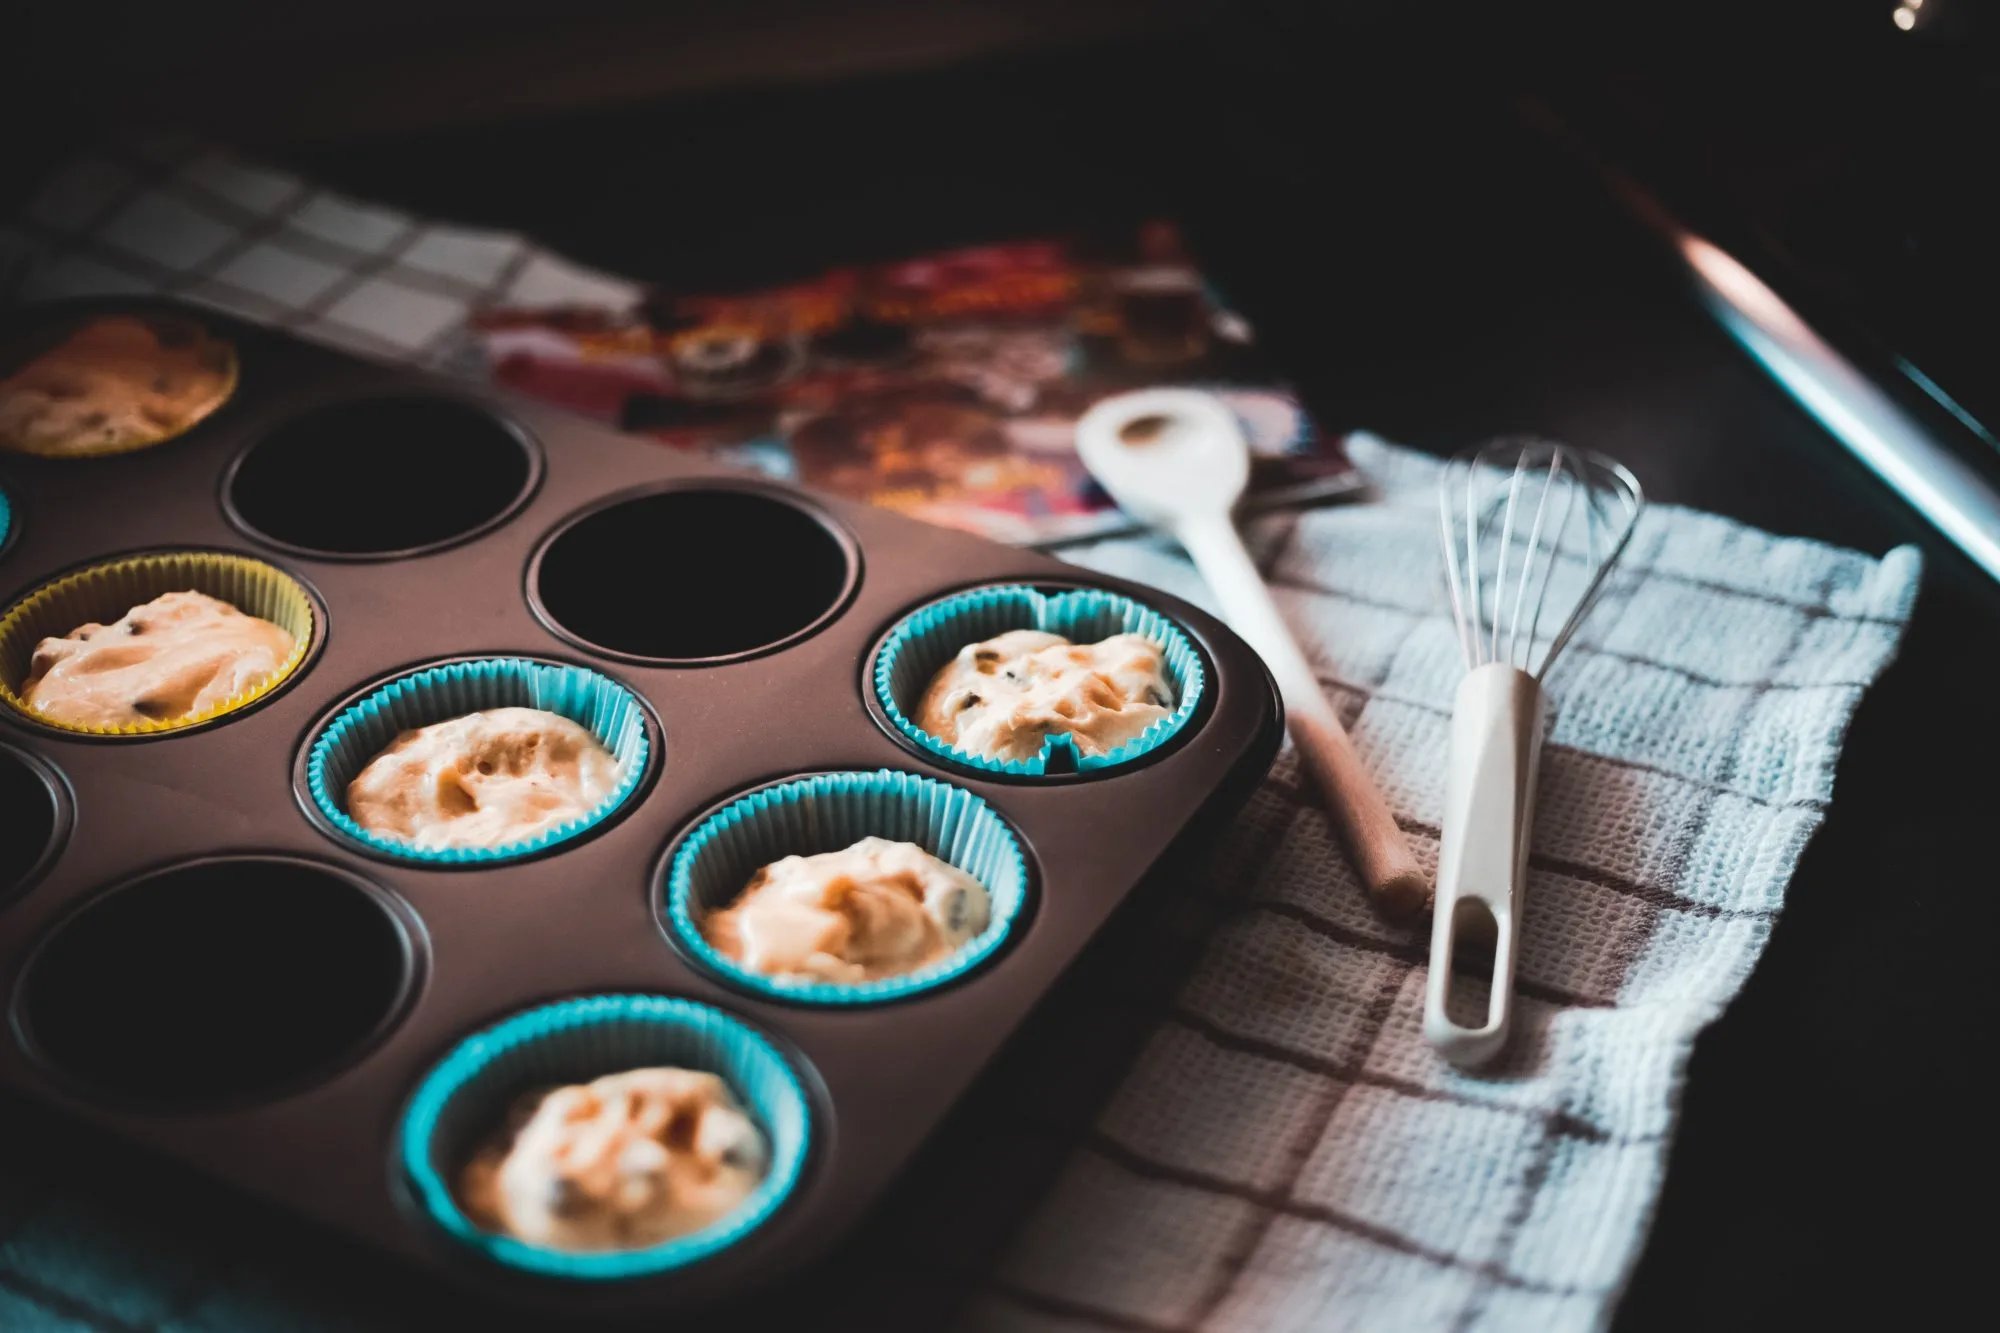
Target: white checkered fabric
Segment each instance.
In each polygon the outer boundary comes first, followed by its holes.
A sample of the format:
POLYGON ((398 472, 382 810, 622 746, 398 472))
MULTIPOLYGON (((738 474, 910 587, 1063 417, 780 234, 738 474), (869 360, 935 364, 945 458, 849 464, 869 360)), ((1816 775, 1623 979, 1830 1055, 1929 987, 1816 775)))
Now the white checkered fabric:
MULTIPOLYGON (((1904 547, 1879 560, 1809 542, 1774 538, 1712 515, 1658 506, 1644 515, 1619 577, 1550 678, 1557 712, 1542 764, 1512 1042, 1496 1068, 1471 1076, 1440 1061, 1420 1038, 1428 927, 1397 928, 1373 913, 1289 749, 1228 835, 1199 891, 1222 908, 1222 922, 1114 1099, 1097 1119, 968 1318, 979 1329, 1340 1330, 1590 1329, 1603 1326, 1638 1255, 1660 1187, 1684 1073, 1696 1035, 1735 996, 1763 949, 1801 851, 1824 816, 1841 741, 1861 693, 1893 656, 1917 590, 1918 554, 1904 547)), ((1351 444, 1380 501, 1260 520, 1252 533, 1280 602, 1422 859, 1434 868, 1452 696, 1463 666, 1440 580, 1435 461, 1362 437, 1351 444)), ((1082 564, 1208 602, 1192 566, 1161 542, 1126 539, 1068 553, 1082 564)))
POLYGON ((0 292, 9 280, 22 299, 135 292, 182 296, 363 355, 440 366, 450 361, 466 314, 483 306, 569 302, 623 308, 636 300, 642 288, 563 260, 515 234, 433 224, 398 211, 355 200, 217 149, 176 139, 116 140, 61 167, 17 219, 0 225, 0 292))

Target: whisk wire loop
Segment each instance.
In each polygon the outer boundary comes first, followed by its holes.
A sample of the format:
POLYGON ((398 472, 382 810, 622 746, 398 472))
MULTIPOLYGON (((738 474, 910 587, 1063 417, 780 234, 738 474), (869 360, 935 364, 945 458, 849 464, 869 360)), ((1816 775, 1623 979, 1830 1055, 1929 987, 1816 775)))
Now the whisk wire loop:
POLYGON ((1636 479, 1620 464, 1590 451, 1538 441, 1503 441, 1453 457, 1445 468, 1440 491, 1439 512, 1446 576, 1455 625, 1468 670, 1501 661, 1539 679, 1546 673, 1601 594, 1609 574, 1629 542, 1644 500, 1636 479), (1568 561, 1581 565, 1581 592, 1565 606, 1555 590, 1569 582, 1558 571, 1568 561), (1561 616, 1545 651, 1537 652, 1545 610, 1561 616), (1581 533, 1571 535, 1581 515, 1581 533))

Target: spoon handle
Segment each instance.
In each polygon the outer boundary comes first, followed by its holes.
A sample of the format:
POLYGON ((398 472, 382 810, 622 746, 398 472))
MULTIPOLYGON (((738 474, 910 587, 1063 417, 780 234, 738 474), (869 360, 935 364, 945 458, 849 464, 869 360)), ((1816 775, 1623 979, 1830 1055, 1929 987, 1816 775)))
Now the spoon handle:
POLYGON ((1253 647, 1271 671, 1285 704, 1288 728, 1304 764, 1328 802, 1354 864, 1379 909, 1399 915, 1420 909, 1428 893, 1428 883, 1394 818, 1286 624, 1227 513, 1188 517, 1174 525, 1174 534, 1194 560, 1224 609, 1227 622, 1253 647))

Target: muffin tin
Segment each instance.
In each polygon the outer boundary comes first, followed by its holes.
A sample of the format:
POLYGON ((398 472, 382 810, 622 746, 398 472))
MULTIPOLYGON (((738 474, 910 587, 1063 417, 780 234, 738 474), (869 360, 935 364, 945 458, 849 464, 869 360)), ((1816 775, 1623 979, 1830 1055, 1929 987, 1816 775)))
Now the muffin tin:
MULTIPOLYGON (((577 1313, 661 1310, 761 1287, 826 1251, 854 1229, 957 1100, 1153 866, 1230 810, 1270 765, 1282 731, 1279 705, 1261 662, 1223 626, 1184 602, 1035 555, 733 471, 536 406, 358 360, 202 310, 201 319, 238 346, 242 375, 233 399, 179 440, 116 457, 67 462, 0 454, 12 528, 0 553, 0 613, 61 574, 144 552, 193 550, 255 557, 296 578, 320 613, 316 641, 283 687, 193 727, 123 737, 69 733, 0 707, 0 993, 9 1009, 0 1081, 289 1210, 502 1299, 534 1299, 577 1313), (400 1126, 471 1037, 590 996, 672 1012, 691 1001, 754 1032, 795 1074, 806 1111, 797 1184, 749 1231, 674 1268, 585 1278, 511 1266, 441 1223, 404 1159, 400 1126), (875 1003, 830 1005, 741 982, 679 942, 666 888, 683 841, 743 799, 799 779, 887 770, 969 793, 1018 845, 1024 888, 1006 933, 973 967, 875 1003), (496 658, 597 673, 642 702, 644 771, 612 811, 561 838, 508 859, 408 858, 351 838, 311 794, 307 752, 342 714, 413 672, 496 658), (899 733, 874 686, 877 654, 913 612, 971 590, 1005 586, 1110 592, 1164 615, 1198 653, 1203 689, 1195 713, 1144 753, 1086 772, 1017 774, 960 763, 899 733)), ((17 311, 9 337, 90 311, 185 309, 156 302, 90 302, 17 311)))

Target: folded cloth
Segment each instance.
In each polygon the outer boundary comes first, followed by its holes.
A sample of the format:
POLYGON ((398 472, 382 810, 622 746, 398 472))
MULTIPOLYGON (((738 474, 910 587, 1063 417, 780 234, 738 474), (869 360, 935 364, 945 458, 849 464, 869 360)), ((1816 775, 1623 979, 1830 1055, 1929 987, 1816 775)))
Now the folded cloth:
MULTIPOLYGON (((1638 1253, 1663 1175, 1681 1085, 1695 1036, 1737 992, 1764 946, 1803 846, 1824 816, 1841 741, 1862 692, 1893 656, 1916 592, 1918 555, 1902 548, 1882 559, 1764 534, 1711 515, 1657 506, 1643 517, 1618 577, 1551 678, 1556 714, 1542 769, 1513 1041, 1497 1069, 1469 1076, 1440 1063, 1420 1040, 1426 935, 1373 914, 1289 750, 1193 879, 1222 921, 1149 1033, 1133 1067, 964 1314, 974 1329, 1577 1329, 1602 1326, 1638 1253)), ((522 238, 418 221, 196 145, 150 144, 77 161, 53 180, 9 236, 27 295, 142 290, 178 292, 369 354, 441 363, 467 310, 499 300, 603 302, 638 289, 550 256, 522 238)), ((1438 571, 1434 461, 1363 437, 1353 452, 1379 488, 1379 502, 1261 519, 1249 531, 1285 610, 1420 855, 1435 856, 1451 698, 1461 666, 1438 571)), ((356 1289, 335 1257, 321 1265, 181 1224, 171 1208, 50 1173, 30 1149, 0 1144, 0 1328, 200 1330, 385 1329, 431 1325, 406 1291, 356 1289)), ((1081 564, 1207 601, 1192 567, 1161 542, 1121 538, 1070 552, 1081 564)))
POLYGON ((467 313, 482 306, 572 304, 625 309, 642 297, 643 286, 571 263, 514 233, 439 223, 348 196, 206 144, 173 135, 110 139, 59 167, 15 218, 0 220, 0 302, 12 293, 27 299, 144 292, 184 297, 365 356, 447 367, 465 350, 459 336, 467 313))
MULTIPOLYGON (((1603 1326, 1636 1259, 1661 1185, 1682 1082, 1696 1035, 1734 997, 1761 953, 1804 845, 1825 814, 1840 745, 1861 694, 1893 656, 1916 594, 1918 553, 1902 547, 1883 559, 1765 534, 1712 515, 1656 505, 1643 516, 1617 577, 1549 678, 1556 713, 1542 760, 1512 1040, 1497 1066, 1472 1076, 1441 1062, 1420 1037, 1428 926, 1397 928, 1376 917, 1288 749, 1215 856, 1203 889, 1229 910, 1110 1103, 1089 1129, 969 1315, 978 1329, 1587 1329, 1603 1326)), ((1434 869, 1453 693, 1464 667, 1443 591, 1437 527, 1438 461, 1363 437, 1350 443, 1380 502, 1263 519, 1254 530, 1276 595, 1419 855, 1434 869)), ((1090 567, 1208 601, 1193 567, 1163 543, 1128 538, 1068 553, 1090 567)))

